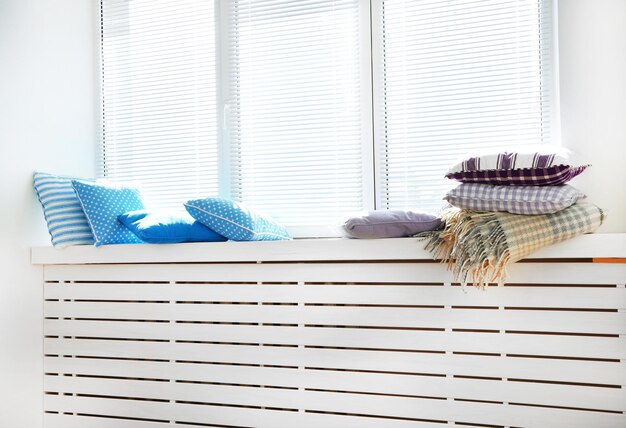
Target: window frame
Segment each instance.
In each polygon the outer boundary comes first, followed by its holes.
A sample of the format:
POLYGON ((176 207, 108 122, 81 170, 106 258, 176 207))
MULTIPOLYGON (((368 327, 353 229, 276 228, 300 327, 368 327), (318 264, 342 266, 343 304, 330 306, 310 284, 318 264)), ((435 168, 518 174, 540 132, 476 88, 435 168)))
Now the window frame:
MULTIPOLYGON (((363 210, 385 209, 382 199, 382 181, 385 177, 383 170, 382 147, 384 143, 384 128, 380 119, 383 112, 384 88, 381 84, 384 72, 383 43, 382 33, 378 30, 382 24, 383 0, 358 0, 360 33, 361 111, 361 154, 363 210)), ((231 198, 232 193, 231 178, 231 163, 232 155, 230 130, 228 125, 231 101, 227 98, 230 93, 229 36, 230 9, 227 5, 233 0, 213 0, 215 9, 216 71, 216 95, 219 198, 231 198)), ((551 72, 546 80, 551 83, 550 92, 552 113, 550 117, 552 133, 552 145, 560 145, 560 125, 557 10, 559 0, 538 0, 551 2, 551 43, 550 48, 551 72)), ((99 9, 95 7, 98 37, 96 38, 98 67, 96 67, 99 97, 98 102, 99 112, 98 116, 99 128, 96 151, 96 166, 97 176, 107 177, 107 163, 101 160, 105 154, 104 104, 102 65, 102 52, 103 34, 101 30, 103 0, 101 0, 99 9)), ((338 235, 326 226, 323 230, 318 226, 301 225, 289 228, 295 237, 327 237, 338 235)))

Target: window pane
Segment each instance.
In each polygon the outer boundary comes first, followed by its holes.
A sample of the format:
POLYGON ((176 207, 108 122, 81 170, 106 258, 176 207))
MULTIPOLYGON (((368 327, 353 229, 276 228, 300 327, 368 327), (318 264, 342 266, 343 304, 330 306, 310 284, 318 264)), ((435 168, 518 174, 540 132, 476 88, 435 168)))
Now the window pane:
POLYGON ((380 205, 388 209, 417 208, 436 210, 442 206, 441 198, 454 183, 443 178, 448 167, 458 158, 471 150, 488 149, 498 150, 532 143, 549 143, 552 138, 551 127, 554 108, 552 100, 552 33, 551 2, 538 0, 448 1, 379 0, 377 33, 381 47, 377 83, 380 89, 378 116, 380 205))
POLYGON ((194 0, 102 0, 102 52, 103 140, 100 159, 100 171, 102 175, 120 180, 135 180, 143 184, 147 202, 153 206, 180 206, 188 198, 218 194, 215 46, 214 6, 212 1, 194 0))
POLYGON ((359 0, 319 0, 299 1, 285 0, 245 1, 230 1, 229 46, 229 79, 232 195, 235 199, 243 201, 274 216, 289 226, 315 226, 330 224, 338 215, 363 208, 362 104, 361 47, 363 35, 360 26, 359 0))

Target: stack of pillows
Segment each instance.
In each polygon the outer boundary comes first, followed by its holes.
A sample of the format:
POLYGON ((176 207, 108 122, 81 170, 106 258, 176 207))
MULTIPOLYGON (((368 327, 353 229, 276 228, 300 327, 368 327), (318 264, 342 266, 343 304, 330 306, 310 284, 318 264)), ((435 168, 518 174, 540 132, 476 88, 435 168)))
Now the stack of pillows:
MULTIPOLYGON (((468 158, 453 166, 444 177, 462 182, 443 197, 450 205, 464 209, 487 212, 499 211, 525 215, 536 215, 556 213, 571 206, 586 196, 575 188, 565 183, 583 172, 589 165, 576 166, 563 157, 556 154, 530 153, 510 153, 506 152, 468 158)), ((386 238, 411 236, 425 231, 437 229, 441 224, 441 220, 436 216, 416 211, 381 211, 365 213, 348 218, 341 226, 343 233, 349 237, 358 238, 386 238)))
POLYGON ((448 171, 445 177, 463 183, 447 193, 444 199, 456 207, 476 211, 500 211, 525 215, 536 215, 556 213, 574 204, 585 195, 573 187, 565 183, 583 172, 589 165, 576 166, 563 157, 553 154, 531 153, 505 153, 507 152, 476 157, 470 157, 455 165, 448 171))
POLYGON ((53 246, 58 247, 91 244, 98 246, 109 244, 202 242, 216 242, 229 240, 248 241, 286 240, 292 239, 286 229, 270 217, 231 200, 216 198, 197 199, 188 201, 178 210, 146 210, 139 188, 135 186, 103 180, 89 180, 37 172, 34 176, 34 187, 43 209, 53 246))

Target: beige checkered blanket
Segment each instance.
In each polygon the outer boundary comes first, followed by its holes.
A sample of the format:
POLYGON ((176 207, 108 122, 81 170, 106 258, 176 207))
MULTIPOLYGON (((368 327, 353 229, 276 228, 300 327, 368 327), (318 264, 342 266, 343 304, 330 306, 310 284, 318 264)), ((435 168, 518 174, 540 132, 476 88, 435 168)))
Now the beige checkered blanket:
POLYGON ((595 205, 585 202, 579 202, 564 210, 553 214, 543 215, 520 215, 501 212, 479 212, 455 208, 448 208, 442 213, 443 229, 416 235, 427 240, 426 249, 433 253, 434 257, 448 263, 449 267, 453 272, 456 281, 482 286, 492 283, 503 284, 507 278, 507 266, 527 256, 539 248, 596 230, 602 223, 604 216, 603 211, 595 205))

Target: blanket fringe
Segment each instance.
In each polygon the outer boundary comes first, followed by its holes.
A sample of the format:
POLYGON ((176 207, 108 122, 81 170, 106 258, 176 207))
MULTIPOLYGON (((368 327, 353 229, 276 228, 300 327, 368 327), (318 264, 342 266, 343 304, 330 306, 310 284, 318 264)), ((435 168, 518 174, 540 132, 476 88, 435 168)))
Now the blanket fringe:
POLYGON ((490 283, 503 284, 507 277, 507 265, 510 259, 510 253, 508 249, 505 232, 494 213, 480 213, 452 208, 442 212, 443 229, 416 235, 421 239, 427 240, 425 248, 432 253, 436 259, 441 259, 453 273, 454 281, 460 281, 463 285, 468 284, 483 288, 490 283))

